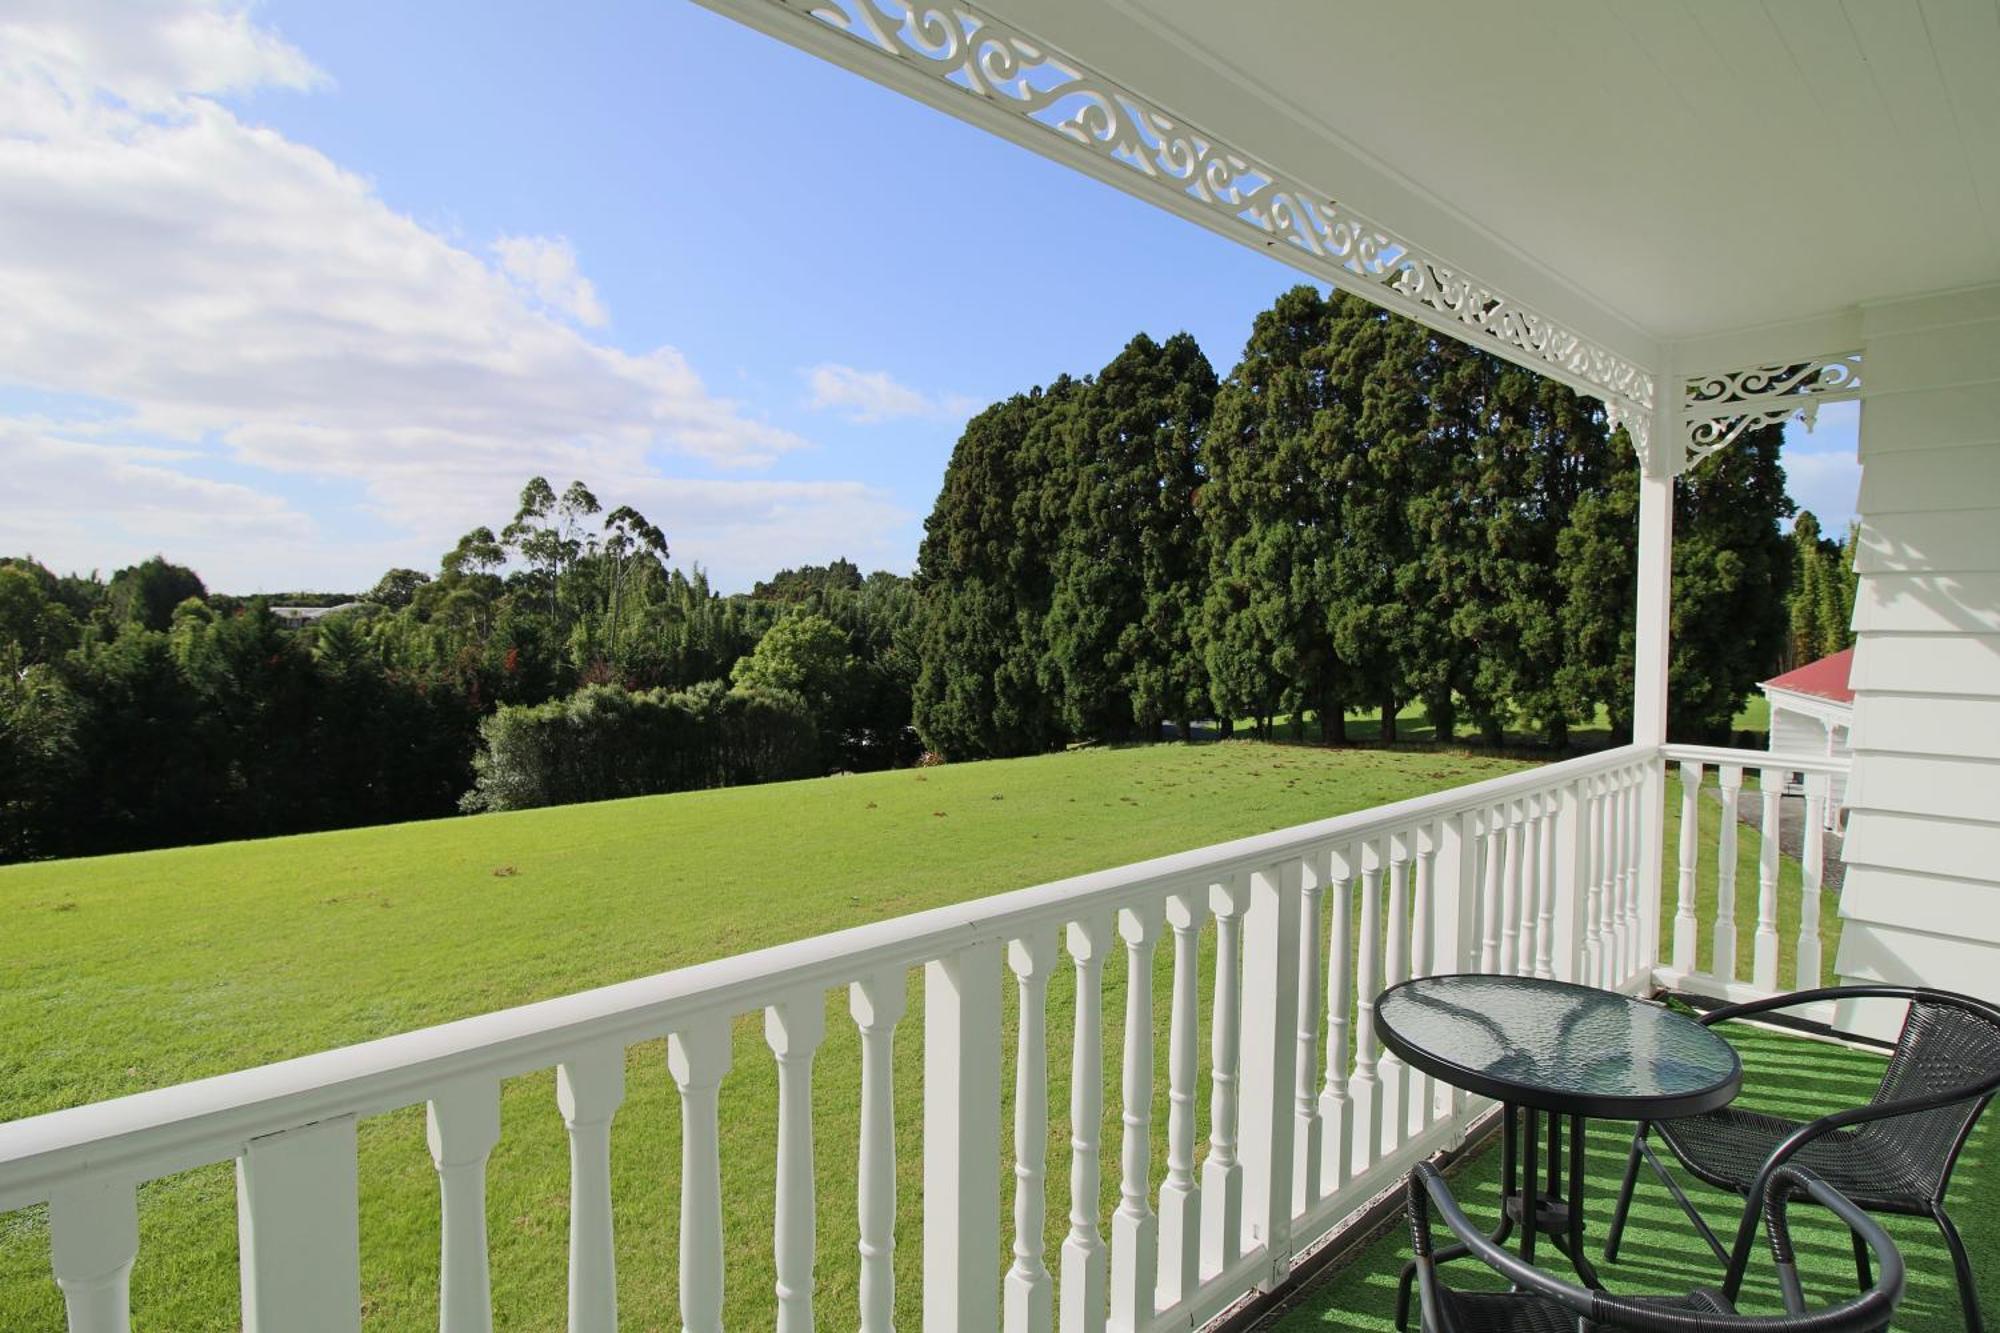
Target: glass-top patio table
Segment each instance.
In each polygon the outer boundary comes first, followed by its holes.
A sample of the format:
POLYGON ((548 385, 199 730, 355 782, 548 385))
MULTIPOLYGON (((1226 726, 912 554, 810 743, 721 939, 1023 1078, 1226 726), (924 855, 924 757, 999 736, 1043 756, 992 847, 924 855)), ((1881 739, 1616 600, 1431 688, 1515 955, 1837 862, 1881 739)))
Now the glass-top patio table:
MULTIPOLYGON (((1415 1069, 1503 1104, 1502 1178, 1505 1198, 1496 1241, 1504 1242, 1519 1224, 1522 1257, 1533 1262, 1538 1234, 1548 1234, 1587 1284, 1598 1285, 1583 1246, 1585 1120, 1590 1117, 1634 1121, 1680 1117, 1716 1109, 1734 1099, 1741 1083, 1741 1061, 1730 1045, 1708 1028, 1661 1006, 1605 990, 1548 979, 1487 975, 1447 975, 1416 979, 1385 990, 1376 1003, 1375 1025, 1382 1042, 1415 1069), (1546 1183, 1540 1179, 1541 1118, 1547 1116, 1546 1183), (1568 1121, 1568 1163, 1563 1164, 1563 1122, 1568 1121)), ((1406 1269, 1397 1323, 1406 1323, 1409 1273, 1406 1269)))

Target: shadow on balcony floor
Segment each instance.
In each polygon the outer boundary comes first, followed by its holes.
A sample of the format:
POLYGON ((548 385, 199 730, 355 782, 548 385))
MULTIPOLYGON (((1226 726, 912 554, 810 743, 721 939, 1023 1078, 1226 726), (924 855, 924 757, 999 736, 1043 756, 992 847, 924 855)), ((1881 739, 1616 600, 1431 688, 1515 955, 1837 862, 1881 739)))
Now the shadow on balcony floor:
MULTIPOLYGON (((1867 1102, 1879 1079, 1884 1060, 1874 1053, 1738 1025, 1723 1029, 1742 1054, 1746 1071, 1743 1104, 1802 1119, 1867 1102)), ((1261 1330, 1392 1330, 1398 1272, 1409 1248, 1401 1213, 1391 1228, 1350 1263, 1311 1284, 1257 1326, 1261 1330)), ((1619 1264, 1601 1265, 1606 1286, 1624 1292, 1679 1291, 1718 1280, 1719 1267, 1650 1171, 1643 1174, 1619 1264)), ((1994 1168, 1998 1115, 1988 1115, 1960 1159, 1947 1205, 1971 1252, 1989 1322, 2000 1312, 2000 1169, 1994 1168)), ((1963 1328, 1949 1256, 1935 1227, 1924 1219, 1885 1219, 1910 1268, 1910 1278, 1895 1328, 1945 1331, 1963 1328)), ((1795 1226, 1809 1299, 1836 1299, 1853 1291, 1854 1273, 1847 1235, 1828 1225, 1824 1212, 1798 1209, 1795 1226)), ((1588 1212, 1593 1256, 1600 1253, 1630 1137, 1622 1126, 1596 1121, 1590 1134, 1588 1212)), ((1498 1193, 1499 1155, 1489 1147, 1452 1173, 1454 1189, 1473 1217, 1491 1220, 1498 1193)), ((1781 1310, 1767 1250, 1761 1250, 1742 1303, 1746 1312, 1775 1313, 1781 1310)), ((1680 1174, 1710 1223, 1733 1228, 1741 1203, 1680 1174)), ((1474 1264, 1453 1264, 1453 1281, 1462 1285, 1492 1285, 1474 1264)), ((1544 1245, 1537 1259, 1558 1272, 1563 1259, 1544 1245)))

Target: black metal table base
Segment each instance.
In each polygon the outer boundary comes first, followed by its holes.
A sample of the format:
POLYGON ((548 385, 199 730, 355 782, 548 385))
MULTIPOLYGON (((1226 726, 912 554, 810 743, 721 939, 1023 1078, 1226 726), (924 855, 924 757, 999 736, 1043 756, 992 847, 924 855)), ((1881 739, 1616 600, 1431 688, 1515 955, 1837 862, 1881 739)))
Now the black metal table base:
MULTIPOLYGON (((1585 1117, 1503 1105, 1502 1154, 1503 1207, 1492 1241, 1504 1245, 1519 1227, 1521 1255, 1529 1262, 1535 1261, 1538 1238, 1546 1236, 1589 1287, 1602 1286, 1584 1245, 1585 1117), (1546 1152, 1543 1143, 1543 1120, 1546 1124, 1546 1152), (1568 1123, 1567 1145, 1563 1130, 1568 1123)), ((1397 1328, 1407 1329, 1411 1293, 1415 1274, 1415 1262, 1406 1262, 1401 1273, 1397 1307, 1397 1328)), ((1462 1244, 1439 1247, 1434 1256, 1441 1263, 1462 1257, 1468 1252, 1462 1244)))

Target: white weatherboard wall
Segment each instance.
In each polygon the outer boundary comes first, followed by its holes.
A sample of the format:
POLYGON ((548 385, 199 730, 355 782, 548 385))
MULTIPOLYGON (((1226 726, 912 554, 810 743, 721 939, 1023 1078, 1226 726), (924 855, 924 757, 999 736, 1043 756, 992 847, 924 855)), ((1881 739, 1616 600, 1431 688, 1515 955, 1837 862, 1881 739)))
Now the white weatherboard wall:
MULTIPOLYGON (((1854 757, 1842 914, 1846 919, 1837 965, 1842 978, 1926 984, 2000 1000, 2000 286, 1869 308, 1864 315, 1866 400, 1861 415, 1861 543, 1857 563, 1854 757)), ((1888 1015, 1859 1012, 1852 1019, 1879 1031, 1888 1015)))

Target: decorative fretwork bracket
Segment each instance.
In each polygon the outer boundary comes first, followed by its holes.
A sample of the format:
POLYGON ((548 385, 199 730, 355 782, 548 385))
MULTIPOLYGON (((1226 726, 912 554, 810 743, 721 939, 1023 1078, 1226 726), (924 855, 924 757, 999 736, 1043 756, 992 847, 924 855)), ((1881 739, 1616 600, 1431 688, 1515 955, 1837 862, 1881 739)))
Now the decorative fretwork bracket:
POLYGON ((1796 362, 1761 366, 1693 377, 1685 381, 1683 403, 1686 455, 1681 472, 1732 444, 1747 431, 1797 417, 1811 430, 1820 406, 1828 402, 1858 399, 1862 394, 1861 353, 1857 351, 1796 362))
POLYGON ((965 3, 932 4, 906 0, 703 0, 784 39, 1010 137, 1223 233, 1262 243, 1311 275, 1599 396, 1626 418, 1645 416, 1655 408, 1655 378, 1640 366, 1418 247, 1321 190, 1285 176, 1252 155, 1172 117, 1146 97, 965 3))

